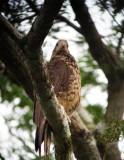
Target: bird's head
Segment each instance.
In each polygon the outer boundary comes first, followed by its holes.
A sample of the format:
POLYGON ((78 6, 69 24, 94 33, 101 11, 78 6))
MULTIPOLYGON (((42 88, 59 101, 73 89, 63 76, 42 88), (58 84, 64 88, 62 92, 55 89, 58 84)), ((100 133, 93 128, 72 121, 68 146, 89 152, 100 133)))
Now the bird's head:
POLYGON ((69 53, 68 46, 68 42, 65 40, 59 40, 56 44, 55 49, 54 47, 54 52, 57 54, 61 53, 59 52, 64 52, 69 53))

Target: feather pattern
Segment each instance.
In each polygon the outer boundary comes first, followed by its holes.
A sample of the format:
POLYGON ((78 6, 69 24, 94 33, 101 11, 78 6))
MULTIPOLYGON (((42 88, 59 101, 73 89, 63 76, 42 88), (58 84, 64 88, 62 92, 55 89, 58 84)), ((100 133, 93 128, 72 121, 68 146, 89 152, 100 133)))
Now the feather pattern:
POLYGON ((50 80, 52 84, 54 87, 54 89, 56 96, 59 96, 59 93, 65 91, 63 90, 67 90, 70 77, 70 71, 68 65, 62 60, 57 59, 53 59, 48 65, 48 70, 50 78, 50 80))

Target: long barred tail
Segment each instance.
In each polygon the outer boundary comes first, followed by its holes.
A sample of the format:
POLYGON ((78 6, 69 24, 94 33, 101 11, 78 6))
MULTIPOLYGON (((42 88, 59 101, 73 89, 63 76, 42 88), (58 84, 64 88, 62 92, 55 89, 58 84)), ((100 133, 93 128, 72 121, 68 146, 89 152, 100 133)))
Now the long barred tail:
POLYGON ((36 152, 39 151, 39 156, 41 156, 41 146, 44 140, 44 136, 46 124, 46 119, 44 122, 42 121, 43 122, 42 125, 38 126, 36 130, 35 141, 35 150, 36 152))
POLYGON ((51 129, 48 123, 49 122, 47 122, 45 130, 44 139, 44 147, 45 159, 49 159, 48 160, 50 159, 50 150, 51 136, 51 129))
POLYGON ((48 159, 49 160, 50 150, 51 134, 51 130, 49 125, 46 119, 46 118, 43 113, 41 109, 41 107, 39 101, 37 100, 35 92, 34 93, 34 106, 33 121, 36 125, 37 126, 35 138, 35 148, 36 152, 39 151, 39 155, 41 158, 41 146, 44 141, 44 147, 45 159, 48 159))
POLYGON ((36 131, 35 140, 35 150, 36 152, 39 151, 39 155, 41 158, 41 146, 44 141, 44 149, 45 159, 48 159, 49 160, 50 150, 51 136, 51 130, 49 125, 47 121, 44 121, 46 122, 42 125, 44 126, 37 127, 36 131))

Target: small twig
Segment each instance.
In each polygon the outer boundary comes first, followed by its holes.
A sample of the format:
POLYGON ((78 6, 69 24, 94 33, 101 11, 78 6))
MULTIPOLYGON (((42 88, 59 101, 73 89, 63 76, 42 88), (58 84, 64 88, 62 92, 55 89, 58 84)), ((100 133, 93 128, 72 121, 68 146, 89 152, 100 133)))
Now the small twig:
POLYGON ((6 117, 2 115, 4 119, 7 126, 8 126, 8 130, 10 134, 14 137, 15 137, 20 140, 23 144, 25 149, 30 153, 34 153, 32 154, 36 155, 33 150, 30 150, 32 149, 28 147, 25 142, 22 138, 18 136, 13 133, 12 132, 10 125, 9 127, 9 122, 7 118, 6 117))
POLYGON ((107 11, 112 18, 119 27, 121 31, 122 28, 121 25, 118 23, 113 14, 109 11, 108 7, 104 4, 102 4, 104 3, 100 0, 99 1, 101 4, 107 11))
POLYGON ((105 151, 103 156, 103 160, 107 159, 106 158, 106 155, 109 143, 107 143, 106 146, 105 151))
MULTIPOLYGON (((82 34, 82 32, 81 28, 77 27, 76 25, 71 22, 66 18, 63 16, 59 14, 58 14, 56 18, 57 19, 58 19, 66 23, 70 26, 77 31, 82 34)), ((36 14, 40 13, 39 12, 39 10, 35 4, 30 0, 26 0, 27 2, 36 14)), ((28 17, 27 16, 27 18, 28 18, 28 17)))
POLYGON ((80 30, 82 29, 76 26, 76 25, 71 22, 66 18, 63 16, 59 14, 58 14, 56 18, 57 19, 58 19, 66 23, 70 26, 81 34, 83 34, 82 30, 80 30))
POLYGON ((37 15, 35 14, 32 15, 27 17, 21 18, 14 18, 16 19, 9 21, 12 23, 19 23, 23 21, 31 19, 37 15))
POLYGON ((29 5, 36 14, 40 13, 39 12, 39 8, 38 10, 37 6, 34 4, 35 3, 30 0, 26 0, 29 5))
POLYGON ((118 45, 116 49, 116 52, 119 57, 120 55, 120 51, 122 42, 124 35, 124 33, 122 33, 118 41, 118 45))

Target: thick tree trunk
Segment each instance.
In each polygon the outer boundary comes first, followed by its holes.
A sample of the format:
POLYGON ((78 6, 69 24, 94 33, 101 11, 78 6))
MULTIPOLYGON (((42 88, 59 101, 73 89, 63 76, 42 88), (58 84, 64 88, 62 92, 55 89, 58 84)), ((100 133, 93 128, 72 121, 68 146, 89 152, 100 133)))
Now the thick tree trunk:
POLYGON ((115 81, 113 80, 109 81, 108 88, 108 105, 106 115, 106 119, 109 120, 117 121, 121 121, 123 116, 124 110, 124 81, 121 77, 120 80, 119 78, 117 82, 115 79, 115 81))

